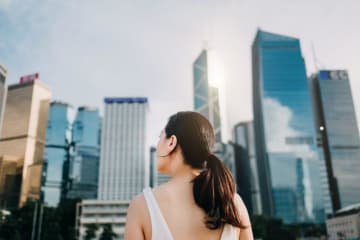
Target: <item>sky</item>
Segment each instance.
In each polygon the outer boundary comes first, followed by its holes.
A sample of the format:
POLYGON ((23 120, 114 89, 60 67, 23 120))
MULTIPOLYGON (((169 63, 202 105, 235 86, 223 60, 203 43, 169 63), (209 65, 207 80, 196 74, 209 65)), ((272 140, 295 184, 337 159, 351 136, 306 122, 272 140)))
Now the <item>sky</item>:
POLYGON ((149 98, 149 111, 148 140, 150 144, 155 144, 159 133, 170 115, 181 110, 193 110, 192 63, 204 47, 216 52, 217 62, 222 65, 223 73, 220 94, 224 128, 223 135, 225 140, 230 140, 232 127, 238 122, 252 120, 251 45, 258 28, 271 32, 300 38, 308 76, 318 68, 335 69, 345 69, 349 71, 357 118, 360 119, 360 16, 358 12, 360 0, 316 0, 150 0, 71 0, 0 0, 0 63, 4 64, 9 70, 8 84, 19 82, 20 76, 39 72, 41 80, 50 87, 54 100, 67 102, 76 107, 84 105, 99 107, 102 112, 104 97, 144 96, 149 98))

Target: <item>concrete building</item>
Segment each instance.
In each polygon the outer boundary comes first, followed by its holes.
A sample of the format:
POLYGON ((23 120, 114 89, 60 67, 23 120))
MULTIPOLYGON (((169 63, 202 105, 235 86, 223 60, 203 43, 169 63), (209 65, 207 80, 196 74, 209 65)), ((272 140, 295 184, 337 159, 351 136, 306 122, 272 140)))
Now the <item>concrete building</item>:
POLYGON ((148 186, 149 174, 148 159, 145 158, 149 156, 145 148, 147 109, 147 98, 105 98, 105 112, 102 133, 100 160, 99 180, 98 189, 98 200, 131 200, 133 197, 142 192, 145 186, 148 186))
POLYGON ((332 217, 326 220, 326 226, 329 240, 360 240, 360 203, 358 203, 341 209, 336 212, 332 217))
POLYGON ((100 239, 99 238, 102 232, 102 227, 106 224, 111 224, 113 232, 117 234, 116 240, 121 240, 125 238, 123 238, 126 220, 127 210, 129 206, 130 201, 112 200, 84 200, 77 205, 76 218, 76 224, 77 240, 83 240, 86 234, 87 227, 91 224, 95 224, 98 228, 96 233, 97 235, 96 239, 100 239))

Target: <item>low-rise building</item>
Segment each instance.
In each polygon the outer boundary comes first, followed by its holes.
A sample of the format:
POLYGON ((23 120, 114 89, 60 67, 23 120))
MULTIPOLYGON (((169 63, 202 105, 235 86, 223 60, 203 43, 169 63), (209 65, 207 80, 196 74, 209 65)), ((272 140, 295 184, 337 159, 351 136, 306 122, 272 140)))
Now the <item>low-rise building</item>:
POLYGON ((120 240, 124 239, 124 233, 126 220, 127 210, 129 206, 130 201, 112 200, 84 200, 77 204, 76 224, 76 228, 77 238, 75 239, 81 240, 85 239, 86 231, 90 225, 96 225, 97 227, 96 235, 97 235, 96 239, 99 239, 105 225, 110 224, 114 233, 117 234, 116 240, 120 240))
POLYGON ((326 226, 329 238, 329 240, 360 240, 360 203, 352 205, 339 210, 334 214, 334 216, 326 220, 326 226))

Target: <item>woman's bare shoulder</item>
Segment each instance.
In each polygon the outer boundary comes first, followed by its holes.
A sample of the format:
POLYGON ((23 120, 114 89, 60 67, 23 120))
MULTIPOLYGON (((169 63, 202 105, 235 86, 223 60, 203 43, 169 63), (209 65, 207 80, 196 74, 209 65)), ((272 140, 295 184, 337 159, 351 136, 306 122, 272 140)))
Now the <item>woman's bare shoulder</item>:
POLYGON ((133 198, 130 203, 127 212, 127 216, 125 230, 125 239, 150 239, 149 236, 149 228, 147 227, 149 220, 150 217, 148 212, 145 198, 143 193, 141 193, 133 198))
POLYGON ((143 193, 141 193, 134 197, 130 202, 128 212, 131 211, 133 213, 140 213, 146 210, 146 201, 143 193))
POLYGON ((238 193, 236 193, 234 197, 234 202, 237 209, 239 213, 240 217, 241 220, 244 225, 247 226, 251 224, 250 221, 249 215, 246 207, 242 199, 238 193))

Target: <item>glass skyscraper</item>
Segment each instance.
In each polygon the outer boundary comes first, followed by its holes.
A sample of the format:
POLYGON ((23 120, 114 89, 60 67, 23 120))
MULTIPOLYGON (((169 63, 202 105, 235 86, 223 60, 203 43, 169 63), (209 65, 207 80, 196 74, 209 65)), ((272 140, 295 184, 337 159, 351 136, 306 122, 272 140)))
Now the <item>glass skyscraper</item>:
POLYGON ((215 138, 216 142, 221 142, 221 122, 220 118, 219 95, 219 90, 217 86, 213 86, 210 80, 209 67, 211 59, 210 60, 209 51, 203 50, 197 58, 193 64, 193 74, 194 80, 193 84, 194 88, 194 110, 200 113, 204 116, 210 121, 214 128, 215 134, 215 138))
POLYGON ((348 74, 346 70, 321 70, 317 73, 312 75, 310 78, 311 83, 316 126, 319 143, 323 158, 325 175, 329 184, 329 194, 332 198, 327 201, 328 206, 334 211, 352 204, 359 203, 360 199, 360 142, 359 133, 352 96, 348 74))
POLYGON ((299 221, 298 216, 294 218, 286 215, 283 206, 297 210, 296 191, 299 185, 296 177, 298 159, 302 159, 304 175, 304 187, 305 211, 309 221, 315 220, 313 216, 313 210, 322 205, 322 194, 319 176, 320 173, 317 150, 315 142, 315 129, 313 121, 313 115, 304 61, 301 52, 299 39, 258 30, 252 46, 253 92, 253 105, 256 155, 263 214, 282 218, 286 222, 294 222, 299 221), (286 194, 281 190, 286 188, 286 194))
POLYGON ((70 106, 66 103, 54 101, 50 104, 49 117, 48 119, 45 150, 43 171, 42 190, 42 195, 43 201, 47 203, 50 206, 57 206, 61 198, 64 198, 64 192, 66 192, 64 179, 68 173, 67 165, 65 163, 70 161, 70 155, 68 147, 70 125, 68 117, 70 106))
POLYGON ((74 121, 72 127, 72 142, 74 143, 75 149, 74 153, 72 157, 70 175, 71 182, 69 191, 67 197, 71 198, 94 199, 97 197, 97 189, 99 165, 100 139, 101 119, 97 108, 88 107, 79 107, 74 121))

